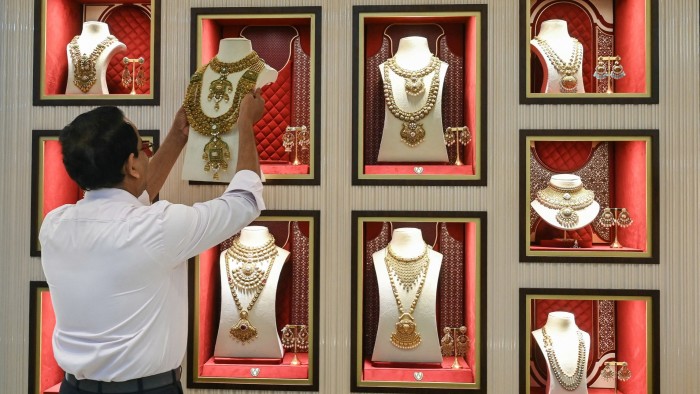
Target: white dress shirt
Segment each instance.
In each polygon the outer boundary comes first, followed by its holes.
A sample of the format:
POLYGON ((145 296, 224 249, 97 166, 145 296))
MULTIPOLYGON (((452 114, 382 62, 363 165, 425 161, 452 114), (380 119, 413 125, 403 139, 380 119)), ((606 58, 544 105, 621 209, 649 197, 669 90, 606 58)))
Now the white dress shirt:
POLYGON ((220 198, 189 206, 161 201, 149 205, 146 193, 138 199, 127 191, 112 188, 88 191, 84 199, 75 204, 65 205, 50 212, 43 221, 39 237, 42 247, 42 264, 49 286, 56 318, 53 340, 54 356, 60 367, 79 378, 106 381, 122 381, 151 375, 177 368, 183 360, 187 337, 187 269, 186 260, 225 240, 257 218, 264 206, 261 180, 253 171, 239 171, 220 198))

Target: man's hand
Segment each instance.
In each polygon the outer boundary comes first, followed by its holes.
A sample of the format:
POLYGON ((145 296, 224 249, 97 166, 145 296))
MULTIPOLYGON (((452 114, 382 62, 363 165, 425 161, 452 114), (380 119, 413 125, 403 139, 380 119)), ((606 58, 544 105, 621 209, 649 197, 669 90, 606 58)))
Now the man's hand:
POLYGON ((238 122, 252 126, 261 118, 264 111, 264 101, 261 96, 261 89, 259 88, 245 95, 240 104, 239 111, 239 117, 238 122))
POLYGON ((171 131, 178 131, 182 133, 185 137, 189 137, 189 123, 183 106, 182 105, 176 113, 172 124, 171 131))

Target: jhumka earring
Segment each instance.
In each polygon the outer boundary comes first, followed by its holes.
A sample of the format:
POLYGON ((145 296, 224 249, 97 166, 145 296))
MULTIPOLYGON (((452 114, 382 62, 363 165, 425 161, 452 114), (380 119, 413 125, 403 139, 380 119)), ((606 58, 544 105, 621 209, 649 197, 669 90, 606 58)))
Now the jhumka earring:
POLYGON ((606 364, 604 368, 601 372, 601 376, 606 380, 611 380, 615 378, 615 372, 610 364, 606 364))
POLYGON ((620 63, 620 57, 618 56, 616 60, 614 62, 610 73, 610 77, 614 79, 618 79, 622 78, 626 75, 621 64, 620 63))
POLYGON ((126 88, 131 87, 132 89, 131 94, 135 94, 135 88, 144 86, 145 79, 145 74, 143 69, 143 65, 145 61, 144 57, 140 57, 136 59, 132 59, 125 56, 122 61, 124 65, 124 69, 121 76, 122 78, 121 84, 126 88), (131 71, 128 69, 131 63, 131 71))
POLYGON ((624 208, 622 208, 621 211, 618 216, 617 221, 618 226, 625 228, 631 225, 633 221, 627 210, 624 208))
POLYGON ((614 223, 615 219, 613 214, 610 208, 605 208, 599 220, 600 224, 604 226, 605 227, 612 227, 614 223))
POLYGON ((598 59, 598 63, 595 69, 594 76, 595 78, 599 79, 603 79, 608 77, 609 75, 607 69, 607 68, 601 56, 598 59))
POLYGON ((628 367, 626 362, 624 363, 623 363, 621 368, 618 372, 618 379, 621 381, 626 381, 630 379, 632 375, 631 371, 628 367))

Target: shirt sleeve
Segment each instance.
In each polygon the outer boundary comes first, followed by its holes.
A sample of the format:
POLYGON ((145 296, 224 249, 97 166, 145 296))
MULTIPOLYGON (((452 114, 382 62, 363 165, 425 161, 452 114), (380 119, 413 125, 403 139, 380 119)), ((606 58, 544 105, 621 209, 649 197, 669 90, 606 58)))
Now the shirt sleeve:
POLYGON ((219 198, 189 206, 178 204, 170 204, 164 209, 162 217, 164 252, 167 257, 167 264, 175 266, 192 257, 222 242, 238 232, 257 218, 265 206, 262 194, 263 186, 259 176, 254 172, 246 170, 237 172, 224 193, 219 198))

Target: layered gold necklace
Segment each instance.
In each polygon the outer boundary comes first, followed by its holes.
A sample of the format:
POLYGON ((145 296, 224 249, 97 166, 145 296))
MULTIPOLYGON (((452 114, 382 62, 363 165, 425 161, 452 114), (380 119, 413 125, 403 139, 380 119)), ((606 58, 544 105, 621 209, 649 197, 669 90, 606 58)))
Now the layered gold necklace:
POLYGON ((385 262, 392 290, 397 306, 400 315, 390 339, 391 343, 398 348, 408 350, 416 348, 422 341, 420 333, 416 329, 415 319, 412 315, 414 312, 423 289, 427 276, 427 272, 429 265, 429 249, 426 244, 422 254, 418 256, 410 258, 403 258, 396 255, 389 244, 386 249, 385 262), (405 311, 394 279, 395 275, 405 290, 410 289, 418 282, 418 288, 408 311, 405 311))
POLYGON ((192 76, 186 92, 184 106, 190 125, 199 133, 211 139, 204 147, 202 158, 205 162, 204 172, 213 171, 213 179, 219 180, 219 171, 226 171, 231 155, 228 144, 220 138, 220 135, 228 133, 238 119, 240 102, 244 96, 255 88, 258 77, 265 64, 255 51, 240 60, 232 63, 226 63, 219 61, 216 57, 207 65, 200 67, 192 76), (210 83, 208 101, 215 100, 215 110, 218 111, 220 101, 229 102, 230 98, 229 94, 232 90, 232 84, 227 78, 229 74, 246 70, 237 83, 231 107, 224 113, 216 117, 210 117, 203 113, 200 99, 203 75, 207 68, 221 75, 210 83))
POLYGON ((109 35, 97 45, 89 55, 81 53, 78 41, 80 36, 75 36, 69 44, 69 50, 73 66, 73 73, 74 75, 73 84, 80 89, 83 93, 87 93, 96 82, 97 78, 96 62, 105 49, 117 41, 116 37, 109 35))
POLYGON ((577 330, 578 346, 578 350, 576 366, 574 373, 570 375, 563 371, 555 352, 552 339, 548 334, 545 327, 541 329, 543 337, 543 342, 550 365, 557 381, 566 391, 574 391, 582 382, 585 370, 585 344, 581 330, 577 330))
POLYGON ((594 193, 580 185, 570 188, 557 187, 550 182, 546 188, 537 192, 537 200, 544 206, 548 208, 557 210, 556 219, 559 224, 565 228, 575 228, 579 218, 576 210, 584 209, 592 204, 594 200, 594 193))
POLYGON ((264 288, 269 277, 274 262, 278 255, 278 251, 271 233, 266 243, 259 247, 248 247, 240 243, 240 236, 235 237, 231 246, 225 253, 225 265, 230 292, 239 313, 239 321, 228 331, 231 338, 246 344, 257 337, 258 331, 248 320, 249 313, 253 308, 264 288), (238 296, 239 290, 241 293, 253 291, 253 297, 245 309, 243 307, 238 296), (235 269, 230 270, 230 260, 238 263, 235 269), (264 270, 260 264, 267 261, 267 266, 264 270))
POLYGON ((575 38, 571 38, 574 50, 568 63, 565 62, 558 56, 547 42, 547 41, 536 36, 535 39, 543 49, 547 58, 557 71, 560 77, 559 85, 561 93, 576 93, 578 81, 575 75, 577 73, 582 61, 582 47, 575 38))
POLYGON ((422 120, 431 112, 437 102, 440 80, 440 69, 441 63, 438 57, 433 56, 429 65, 422 69, 414 71, 409 71, 399 67, 394 58, 388 59, 384 64, 384 95, 386 104, 392 115, 403 122, 400 134, 401 140, 410 147, 414 147, 420 144, 424 140, 426 133, 422 123, 418 123, 422 120), (422 78, 434 72, 426 101, 422 107, 415 111, 411 112, 401 110, 395 100, 389 70, 402 77, 405 78, 405 86, 406 92, 410 95, 418 95, 425 91, 423 84, 422 78))

